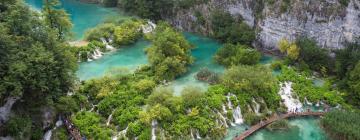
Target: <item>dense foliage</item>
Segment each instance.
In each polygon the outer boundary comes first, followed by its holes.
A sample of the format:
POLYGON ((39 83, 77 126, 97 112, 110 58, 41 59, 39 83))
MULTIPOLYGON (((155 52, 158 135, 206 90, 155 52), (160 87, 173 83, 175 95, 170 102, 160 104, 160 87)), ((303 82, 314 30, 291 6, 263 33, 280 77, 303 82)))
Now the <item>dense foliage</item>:
MULTIPOLYGON (((65 37, 69 30, 70 24, 67 15, 62 10, 53 8, 59 3, 55 0, 50 1, 46 1, 44 8, 44 19, 36 12, 32 10, 21 1, 1 1, 0 5, 0 97, 0 101, 2 105, 9 99, 13 97, 21 100, 21 102, 15 100, 16 108, 12 111, 11 120, 7 125, 7 130, 11 136, 18 136, 33 137, 37 140, 44 132, 39 128, 43 128, 40 117, 42 112, 42 108, 52 108, 54 104, 58 102, 60 97, 73 90, 73 84, 75 80, 75 71, 77 67, 76 60, 72 55, 68 46, 64 41, 65 37)), ((2 124, 7 120, 1 120, 2 124)))
POLYGON ((296 72, 293 68, 282 67, 281 71, 281 75, 278 75, 278 79, 282 82, 289 81, 293 83, 292 88, 301 101, 302 101, 306 98, 311 102, 317 102, 321 100, 325 101, 326 103, 330 105, 335 106, 339 104, 346 106, 343 98, 344 94, 336 90, 332 90, 330 84, 326 83, 322 86, 318 86, 314 85, 312 79, 307 78, 308 74, 304 72, 300 73, 296 72))
POLYGON ((190 53, 193 46, 189 44, 182 34, 176 31, 166 23, 160 23, 156 29, 154 34, 150 38, 152 45, 146 50, 148 57, 151 66, 154 71, 156 80, 172 80, 184 73, 188 70, 188 66, 193 63, 193 58, 190 53))
POLYGON ((251 45, 251 44, 255 39, 255 31, 243 21, 239 21, 233 18, 229 13, 218 10, 211 12, 211 19, 210 17, 211 23, 211 28, 213 31, 213 37, 219 40, 224 43, 229 43, 238 44, 238 43, 246 45, 251 45))
POLYGON ((265 104, 264 108, 275 109, 279 106, 280 98, 277 93, 279 88, 278 83, 276 79, 272 74, 270 70, 266 67, 257 65, 255 66, 250 66, 242 65, 240 66, 234 66, 227 70, 224 75, 222 80, 222 84, 231 92, 238 96, 239 100, 243 100, 243 105, 247 104, 251 104, 253 99, 259 100, 263 99, 265 104))
POLYGON ((227 67, 231 67, 230 66, 243 64, 244 65, 253 65, 258 63, 261 57, 261 54, 256 50, 249 47, 245 45, 239 45, 225 44, 223 47, 218 50, 214 57, 217 62, 218 63, 227 67))
POLYGON ((300 48, 300 52, 299 59, 303 61, 308 65, 310 69, 318 71, 323 71, 323 74, 327 74, 326 73, 331 71, 331 58, 330 58, 328 50, 325 49, 318 46, 314 40, 307 38, 298 38, 296 42, 297 46, 300 48))
POLYGON ((359 140, 360 138, 360 131, 359 133, 360 125, 360 113, 357 109, 357 111, 351 111, 338 110, 327 113, 321 120, 321 124, 325 129, 330 134, 332 138, 336 139, 349 140, 359 140))

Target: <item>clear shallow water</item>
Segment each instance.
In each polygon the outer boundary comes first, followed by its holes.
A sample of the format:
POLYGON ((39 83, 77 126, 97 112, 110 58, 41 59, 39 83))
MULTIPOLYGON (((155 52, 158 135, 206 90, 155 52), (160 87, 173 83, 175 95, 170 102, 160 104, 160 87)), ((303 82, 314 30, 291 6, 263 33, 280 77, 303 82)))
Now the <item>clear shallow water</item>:
MULTIPOLYGON (((73 28, 72 30, 74 34, 74 39, 81 39, 86 30, 90 28, 94 27, 100 23, 104 22, 106 19, 113 18, 116 16, 117 19, 125 19, 130 17, 128 16, 127 16, 114 8, 105 8, 95 4, 90 4, 82 3, 77 0, 60 0, 62 3, 62 8, 64 8, 70 15, 71 20, 73 24, 73 28)), ((41 9, 43 4, 43 0, 25 0, 25 2, 35 9, 39 10, 41 9)))
POLYGON ((123 67, 131 71, 133 71, 139 67, 139 66, 144 65, 148 63, 147 58, 145 54, 144 49, 150 45, 149 41, 141 40, 139 41, 138 41, 134 44, 129 46, 125 46, 122 48, 114 52, 110 52, 109 54, 106 54, 102 57, 100 59, 89 62, 83 62, 79 64, 79 69, 77 72, 77 76, 78 76, 80 80, 85 80, 98 77, 101 77, 105 75, 107 71, 113 68, 123 67))
POLYGON ((223 66, 219 65, 214 62, 213 57, 216 52, 221 46, 221 44, 214 40, 206 37, 196 35, 189 33, 184 33, 185 36, 188 41, 196 47, 196 48, 192 50, 192 55, 195 59, 195 60, 194 64, 190 67, 189 71, 183 76, 174 81, 171 85, 174 89, 176 95, 179 95, 184 87, 189 86, 195 86, 200 88, 204 90, 208 87, 208 84, 203 82, 197 81, 195 77, 196 73, 203 68, 207 68, 212 71, 214 72, 221 73, 225 70, 223 66))

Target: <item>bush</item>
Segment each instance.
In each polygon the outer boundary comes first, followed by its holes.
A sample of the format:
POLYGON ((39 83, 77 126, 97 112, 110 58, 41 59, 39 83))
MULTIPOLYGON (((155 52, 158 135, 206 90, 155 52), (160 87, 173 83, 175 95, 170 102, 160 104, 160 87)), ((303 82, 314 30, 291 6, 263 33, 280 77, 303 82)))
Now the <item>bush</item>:
POLYGON ((6 124, 5 129, 6 127, 6 131, 10 136, 14 136, 20 139, 22 139, 28 135, 29 135, 30 131, 31 131, 31 127, 32 123, 31 119, 27 117, 12 117, 6 124))
POLYGON ((213 72, 206 68, 202 68, 195 76, 195 77, 197 80, 206 82, 210 84, 215 84, 219 83, 220 79, 219 74, 213 72))
POLYGON ((142 22, 140 21, 130 20, 126 20, 120 25, 114 28, 114 43, 118 45, 128 45, 133 43, 138 39, 142 37, 142 33, 140 29, 142 24, 142 22))
POLYGON ((243 22, 236 21, 230 14, 219 10, 217 10, 211 13, 211 27, 213 31, 213 35, 214 37, 222 42, 226 43, 231 43, 236 44, 238 43, 247 45, 251 45, 251 44, 256 37, 255 36, 255 31, 245 23, 243 22))
POLYGON ((324 67, 328 70, 331 70, 331 59, 327 50, 319 47, 314 40, 307 38, 300 38, 296 40, 296 44, 300 49, 300 56, 299 54, 300 59, 308 64, 309 68, 313 70, 320 71, 321 71, 322 67, 324 67))
POLYGON ((244 65, 252 65, 256 64, 260 61, 261 55, 258 51, 247 46, 243 45, 239 45, 225 44, 224 46, 217 51, 214 57, 217 62, 227 67, 243 64, 244 65))
POLYGON ((321 124, 325 129, 334 139, 351 140, 359 140, 360 138, 360 113, 358 110, 354 111, 352 111, 336 110, 328 113, 320 120, 321 124))

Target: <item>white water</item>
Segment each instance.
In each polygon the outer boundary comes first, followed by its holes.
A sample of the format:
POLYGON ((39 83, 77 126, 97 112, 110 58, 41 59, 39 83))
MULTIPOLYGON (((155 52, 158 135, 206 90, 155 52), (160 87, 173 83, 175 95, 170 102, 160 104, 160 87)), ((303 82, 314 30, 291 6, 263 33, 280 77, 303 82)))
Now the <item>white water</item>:
POLYGON ((113 114, 115 110, 114 109, 107 119, 106 127, 107 126, 109 126, 112 119, 113 114))
POLYGON ((224 113, 227 113, 227 110, 225 105, 223 104, 222 103, 222 108, 224 113))
POLYGON ((257 103, 253 97, 252 102, 254 106, 255 104, 254 110, 252 110, 256 113, 255 114, 259 115, 260 113, 260 104, 257 103))
POLYGON ((9 97, 6 99, 6 103, 1 107, 0 108, 0 126, 4 123, 9 119, 9 114, 10 116, 11 109, 13 105, 19 98, 17 97, 9 97))
POLYGON ((198 130, 196 130, 196 139, 201 139, 201 137, 198 130))
POLYGON ((61 118, 60 116, 58 120, 55 124, 55 127, 49 130, 44 134, 43 139, 44 140, 51 140, 52 135, 52 131, 57 129, 59 127, 63 125, 63 123, 61 119, 61 118))
POLYGON ((230 101, 230 97, 233 95, 230 93, 229 92, 227 96, 226 96, 228 104, 229 109, 233 109, 231 99, 230 101))
POLYGON ((222 124, 225 125, 226 129, 227 128, 229 127, 227 123, 226 119, 219 111, 218 114, 222 120, 222 124))
MULTIPOLYGON (((106 49, 112 51, 116 49, 108 43, 105 38, 100 38, 100 40, 101 40, 104 45, 105 43, 106 49)), ((112 43, 112 39, 109 39, 109 42, 112 43)))
MULTIPOLYGON (((235 101, 238 101, 237 96, 231 93, 227 93, 229 94, 226 96, 228 104, 227 102, 227 104, 229 109, 233 110, 232 111, 234 122, 235 123, 231 122, 232 127, 233 126, 235 126, 235 124, 242 124, 243 122, 242 113, 241 115, 241 110, 240 106, 237 106, 234 110, 233 105, 230 98, 233 97, 237 100, 235 101)), ((226 114, 227 112, 226 107, 223 104, 222 108, 223 106, 223 110, 226 114)))
POLYGON ((234 109, 233 117, 235 121, 236 124, 242 124, 243 122, 242 113, 241 115, 241 110, 240 106, 237 106, 235 110, 234 109))
POLYGON ((151 137, 152 135, 151 140, 156 140, 156 132, 157 120, 152 120, 151 126, 152 126, 151 135, 151 137))
POLYGON ((118 140, 119 136, 121 138, 125 138, 126 136, 125 137, 128 127, 125 128, 125 129, 121 131, 116 135, 113 137, 112 136, 112 140, 118 140))
POLYGON ((281 97, 284 102, 285 106, 288 108, 288 112, 296 111, 294 110, 296 109, 301 109, 302 107, 302 103, 297 99, 293 98, 292 91, 292 82, 285 82, 280 84, 281 87, 279 92, 278 93, 281 97))
POLYGON ((304 100, 307 105, 312 106, 314 104, 310 102, 309 102, 305 96, 304 100))
POLYGON ((144 34, 151 33, 154 29, 155 31, 156 25, 157 24, 152 23, 154 22, 148 21, 147 25, 142 25, 142 27, 141 28, 144 34))

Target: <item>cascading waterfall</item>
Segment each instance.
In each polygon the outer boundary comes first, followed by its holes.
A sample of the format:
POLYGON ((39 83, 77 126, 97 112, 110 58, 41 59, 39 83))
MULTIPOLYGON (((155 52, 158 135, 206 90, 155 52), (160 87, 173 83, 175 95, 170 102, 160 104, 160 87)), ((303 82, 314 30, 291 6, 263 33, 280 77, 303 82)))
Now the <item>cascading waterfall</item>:
POLYGON ((198 130, 196 130, 196 134, 194 135, 196 135, 196 139, 201 139, 201 137, 198 130))
POLYGON ((154 22, 148 21, 147 25, 142 25, 141 30, 142 30, 144 34, 151 33, 154 29, 155 31, 156 25, 157 24, 152 23, 154 22))
POLYGON ((44 140, 51 140, 52 135, 52 131, 57 129, 59 127, 63 125, 63 123, 61 119, 61 118, 60 116, 58 120, 55 124, 55 127, 49 130, 44 134, 43 139, 44 140))
POLYGON ((318 101, 315 106, 318 107, 320 106, 320 102, 318 101))
POLYGON ((302 103, 297 99, 293 98, 292 93, 292 82, 285 82, 280 84, 281 87, 279 92, 278 93, 281 97, 284 102, 285 106, 288 108, 288 112, 291 112, 296 110, 297 109, 301 109, 302 107, 302 103))
POLYGON ((0 108, 0 125, 1 127, 2 123, 7 121, 9 117, 11 110, 11 109, 13 105, 19 98, 17 97, 9 97, 6 99, 6 103, 1 107, 0 108))
POLYGON ((192 129, 190 129, 190 135, 192 140, 195 140, 195 137, 194 137, 192 129))
POLYGON ((218 114, 223 121, 222 120, 223 124, 223 126, 224 124, 227 129, 229 127, 227 123, 226 119, 219 111, 218 114))
POLYGON ((305 96, 304 100, 306 104, 307 105, 312 106, 314 104, 310 102, 309 102, 305 96))
POLYGON ((128 126, 123 130, 118 133, 118 134, 113 137, 112 136, 112 140, 118 140, 119 137, 127 137, 125 136, 128 128, 128 126))
POLYGON ((227 96, 226 96, 228 104, 229 109, 233 109, 231 99, 230 101, 230 97, 233 95, 230 93, 229 92, 227 96))
POLYGON ((255 106, 253 112, 254 110, 255 114, 259 115, 260 113, 260 106, 261 108, 260 104, 257 103, 253 97, 252 102, 255 106))
MULTIPOLYGON (((237 96, 231 93, 227 93, 229 94, 226 96, 228 104, 229 109, 233 110, 232 111, 234 122, 235 123, 231 122, 232 127, 233 126, 235 126, 235 124, 239 124, 243 123, 243 119, 242 117, 241 110, 240 106, 237 106, 234 110, 233 106, 232 101, 231 103, 230 97, 234 97, 237 102, 238 102, 237 96)), ((226 114, 227 110, 226 112, 224 111, 226 114)), ((224 105, 223 108, 224 109, 224 105)))
MULTIPOLYGON (((105 44, 107 50, 110 50, 111 51, 116 49, 108 43, 105 38, 100 38, 100 40, 101 40, 103 44, 105 44)), ((109 39, 109 42, 112 43, 112 39, 109 39)))
POLYGON ((90 57, 89 59, 90 52, 87 52, 87 60, 88 62, 93 61, 90 57))
POLYGON ((113 110, 111 114, 109 116, 107 120, 106 126, 109 126, 112 119, 113 114, 115 110, 113 110))
POLYGON ((152 135, 151 140, 156 140, 156 132, 157 120, 152 120, 151 126, 152 126, 151 135, 151 137, 152 135))
POLYGON ((79 51, 78 56, 78 62, 81 62, 81 53, 79 51))
POLYGON ((241 115, 241 110, 240 106, 237 106, 235 110, 234 109, 233 117, 235 121, 236 124, 242 124, 243 122, 242 113, 241 115))
POLYGON ((227 110, 225 105, 223 104, 222 103, 222 108, 224 113, 227 113, 227 110))

